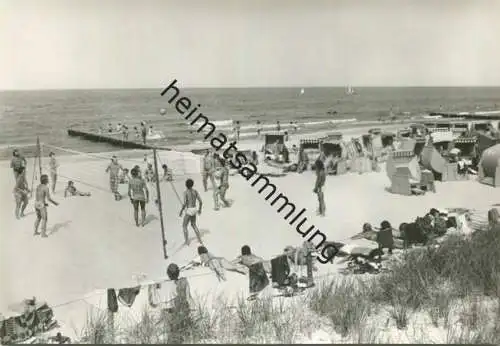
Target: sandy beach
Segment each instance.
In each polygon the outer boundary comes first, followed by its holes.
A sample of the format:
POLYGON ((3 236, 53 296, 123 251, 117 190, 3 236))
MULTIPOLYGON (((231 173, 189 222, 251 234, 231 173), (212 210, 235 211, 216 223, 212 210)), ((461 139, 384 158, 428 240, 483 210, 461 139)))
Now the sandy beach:
MULTIPOLYGON (((181 219, 178 215, 180 204, 175 192, 182 194, 186 178, 192 178, 205 204, 198 223, 204 235, 203 239, 210 252, 230 260, 238 256, 242 245, 249 245, 254 253, 267 259, 280 254, 287 245, 299 246, 304 240, 252 186, 239 175, 232 176, 227 196, 235 202, 231 208, 214 211, 211 191, 203 192, 199 170, 200 157, 190 153, 172 151, 160 153, 160 161, 169 163, 174 172, 174 183, 163 182, 161 188, 169 259, 165 261, 162 254, 160 226, 157 209, 152 203, 148 205, 148 223, 143 229, 134 226, 129 199, 115 201, 107 189, 108 178, 104 171, 109 161, 88 156, 59 156, 61 178, 54 198, 61 205, 49 207, 48 238, 33 237, 33 200, 28 206, 26 218, 15 220, 12 187, 14 179, 7 161, 0 164, 0 197, 5 207, 1 209, 2 229, 0 234, 2 290, 1 312, 7 314, 9 305, 34 296, 49 303, 67 333, 81 329, 89 307, 106 308, 105 289, 136 286, 138 275, 145 275, 150 281, 165 278, 165 269, 169 263, 185 264, 195 257, 198 244, 194 241, 189 248, 181 247, 182 241, 181 219), (74 179, 79 190, 92 192, 92 197, 63 198, 63 188, 69 178, 74 179), (90 293, 90 298, 80 299, 90 293)), ((495 190, 474 180, 442 183, 437 183, 437 193, 409 197, 391 194, 385 190, 390 184, 383 166, 381 172, 328 176, 325 189, 326 217, 315 217, 316 197, 312 192, 315 172, 307 171, 302 174, 291 173, 284 177, 271 178, 272 182, 300 208, 306 208, 314 224, 333 241, 344 241, 359 232, 364 221, 377 225, 386 219, 396 226, 424 214, 431 208, 463 207, 484 210, 499 200, 495 190)), ((213 300, 221 294, 229 299, 248 294, 248 277, 228 271, 228 281, 220 283, 207 268, 187 271, 182 274, 188 278, 195 295, 213 300)), ((319 269, 315 274, 316 282, 338 275, 339 264, 319 264, 319 269)), ((260 149, 262 142, 242 142, 239 149, 260 149)), ((134 159, 123 159, 122 164, 126 166, 141 162, 141 155, 136 150, 134 159)), ((360 136, 367 129, 343 130, 345 136, 360 136)), ((33 162, 28 161, 28 180, 31 184, 33 162)), ((370 246, 367 240, 348 241, 370 246)), ((291 143, 301 138, 293 137, 291 143)), ((122 185, 120 192, 126 193, 122 185)))

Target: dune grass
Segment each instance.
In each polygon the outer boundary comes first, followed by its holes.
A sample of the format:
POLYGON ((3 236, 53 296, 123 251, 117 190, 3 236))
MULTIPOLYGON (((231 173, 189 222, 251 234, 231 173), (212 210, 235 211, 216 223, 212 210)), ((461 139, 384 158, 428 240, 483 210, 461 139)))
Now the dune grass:
MULTIPOLYGON (((321 282, 305 296, 293 298, 263 298, 250 303, 242 296, 234 303, 219 296, 209 309, 206 299, 199 299, 189 323, 183 331, 186 343, 295 343, 311 340, 311 334, 320 329, 328 330, 333 340, 340 342, 370 343, 387 342, 387 335, 392 330, 402 330, 408 334, 410 329, 417 329, 415 316, 427 316, 427 324, 418 327, 426 332, 431 328, 440 329, 444 338, 436 342, 451 343, 500 343, 500 232, 493 230, 478 232, 469 238, 457 236, 449 237, 437 247, 417 248, 402 253, 399 261, 392 261, 390 271, 369 278, 337 276, 330 280, 321 282)), ((154 322, 154 317, 145 311, 139 324, 119 332, 128 343, 149 343, 166 342, 167 327, 154 322)), ((91 315, 88 319, 88 323, 82 334, 81 342, 90 343, 110 342, 109 329, 103 316, 91 315)), ((415 336, 408 342, 425 342, 415 336)))

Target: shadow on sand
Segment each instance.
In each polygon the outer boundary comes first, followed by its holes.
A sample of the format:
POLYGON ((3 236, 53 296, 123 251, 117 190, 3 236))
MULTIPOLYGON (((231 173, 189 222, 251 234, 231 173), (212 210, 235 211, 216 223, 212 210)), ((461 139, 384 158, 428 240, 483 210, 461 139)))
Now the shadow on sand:
POLYGON ((58 223, 54 224, 47 233, 48 235, 52 235, 58 232, 60 229, 65 228, 70 225, 72 221, 65 221, 67 222, 58 223))

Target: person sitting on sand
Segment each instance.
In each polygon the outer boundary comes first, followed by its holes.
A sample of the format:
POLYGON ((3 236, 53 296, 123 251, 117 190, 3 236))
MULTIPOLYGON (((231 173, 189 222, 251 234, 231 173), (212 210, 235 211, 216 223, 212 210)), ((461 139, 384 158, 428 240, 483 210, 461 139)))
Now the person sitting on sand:
POLYGON ((24 212, 29 202, 29 195, 30 191, 28 187, 28 183, 26 179, 25 168, 21 166, 18 171, 19 175, 18 175, 16 183, 14 190, 15 202, 16 202, 15 213, 16 218, 24 217, 24 212))
POLYGON ((162 180, 167 181, 172 181, 173 179, 172 171, 168 168, 167 164, 163 164, 162 167, 163 171, 163 175, 162 180))
POLYGON ((378 248, 383 251, 384 247, 388 249, 388 253, 391 254, 394 247, 394 242, 392 230, 393 230, 391 224, 387 221, 383 221, 381 224, 380 229, 377 234, 376 243, 377 241, 378 247, 378 248))
MULTIPOLYGON (((223 203, 225 208, 226 207, 227 208, 231 206, 230 202, 226 199, 226 193, 229 187, 229 169, 230 161, 224 159, 220 159, 222 160, 222 166, 220 177, 220 184, 218 188, 218 194, 219 198, 223 203)), ((219 210, 218 199, 215 208, 215 210, 219 210)))
POLYGON ((146 182, 151 183, 156 182, 156 180, 155 173, 153 168, 153 164, 149 163, 148 162, 147 167, 144 173, 144 177, 146 181, 146 182))
POLYGON ((64 196, 65 198, 69 196, 85 196, 90 197, 91 195, 91 193, 87 192, 82 192, 77 189, 74 185, 74 182, 69 180, 66 188, 64 192, 64 196))

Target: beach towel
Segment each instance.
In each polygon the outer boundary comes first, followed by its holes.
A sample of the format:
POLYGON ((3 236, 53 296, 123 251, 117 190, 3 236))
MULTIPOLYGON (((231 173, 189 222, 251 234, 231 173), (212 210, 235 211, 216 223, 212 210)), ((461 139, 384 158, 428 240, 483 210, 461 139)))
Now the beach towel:
POLYGON ((107 300, 108 310, 111 312, 116 313, 118 310, 117 296, 116 295, 115 289, 108 289, 107 292, 107 300))
POLYGON ((269 280, 265 271, 262 263, 257 263, 249 266, 249 290, 251 294, 255 294, 263 290, 269 284, 269 280))
POLYGON ((288 278, 290 274, 290 269, 287 256, 286 255, 282 255, 271 260, 271 274, 272 282, 280 286, 286 285, 288 278))
POLYGON ((138 287, 131 288, 127 288, 119 289, 118 296, 118 301, 124 305, 128 307, 132 306, 137 296, 140 292, 140 286, 136 286, 138 287))

